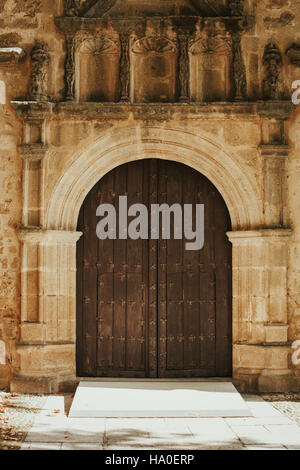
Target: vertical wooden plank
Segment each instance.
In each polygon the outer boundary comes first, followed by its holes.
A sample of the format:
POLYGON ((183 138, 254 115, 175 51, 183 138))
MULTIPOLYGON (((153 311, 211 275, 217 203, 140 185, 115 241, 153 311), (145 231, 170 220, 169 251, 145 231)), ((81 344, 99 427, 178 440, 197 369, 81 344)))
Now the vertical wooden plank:
MULTIPOLYGON (((97 376, 101 370, 100 375, 107 375, 106 371, 112 369, 113 355, 113 343, 112 345, 113 331, 114 299, 114 287, 113 283, 114 267, 114 262, 113 258, 114 250, 114 240, 98 240, 97 272, 98 278, 97 315, 96 320, 98 325, 97 332, 97 376)), ((96 201, 96 205, 108 203, 115 204, 114 191, 114 171, 106 175, 97 185, 97 191, 95 195, 96 201)))
MULTIPOLYGON (((184 368, 191 371, 191 375, 194 375, 193 371, 199 369, 200 359, 200 353, 199 306, 199 297, 200 293, 199 278, 199 255, 200 251, 189 251, 183 246, 183 277, 184 299, 184 368)), ((184 166, 182 170, 183 171, 182 186, 182 207, 185 204, 193 204, 193 229, 195 229, 196 223, 196 208, 195 206, 198 202, 198 183, 199 175, 195 172, 191 172, 190 168, 184 166)), ((184 239, 184 245, 187 242, 184 239)))
POLYGON ((97 189, 95 186, 91 191, 91 197, 86 199, 86 204, 84 210, 84 238, 85 236, 84 247, 83 276, 83 317, 84 325, 85 347, 84 355, 83 359, 84 363, 85 373, 91 376, 96 375, 96 346, 97 326, 95 321, 95 317, 97 310, 97 264, 98 246, 96 232, 96 214, 97 202, 96 193, 97 189))
MULTIPOLYGON (((142 239, 134 240, 128 238, 127 243, 127 318, 126 323, 127 331, 126 335, 127 339, 126 346, 127 368, 129 370, 146 372, 145 345, 145 309, 143 303, 143 272, 142 268, 143 252, 143 247, 144 243, 142 239)), ((127 168, 128 172, 127 181, 128 203, 128 207, 136 203, 142 203, 143 191, 143 174, 144 168, 143 161, 138 161, 133 164, 129 164, 127 168)))
MULTIPOLYGON (((184 274, 183 269, 183 250, 184 252, 183 240, 174 240, 174 219, 172 215, 171 220, 171 238, 167 242, 167 287, 168 291, 167 298, 167 369, 181 370, 184 369, 184 325, 185 321, 184 316, 184 299, 185 297, 183 279, 184 274)), ((164 162, 164 174, 166 181, 165 191, 166 193, 166 201, 169 206, 176 204, 182 204, 182 166, 174 162, 164 162)))
MULTIPOLYGON (((84 376, 85 373, 83 360, 84 354, 84 339, 83 306, 83 270, 84 248, 84 236, 83 234, 77 243, 76 260, 77 258, 76 285, 76 319, 77 317, 76 326, 76 362, 77 376, 84 376)), ((83 231, 84 227, 84 204, 80 210, 77 227, 77 231, 83 231)))
POLYGON ((118 220, 119 196, 123 196, 127 195, 127 167, 123 165, 114 170, 114 206, 117 211, 117 239, 113 242, 114 288, 114 310, 113 333, 113 367, 114 375, 122 374, 122 372, 126 371, 126 325, 127 303, 127 240, 120 240, 118 236, 119 231, 118 220))
POLYGON ((232 376, 232 299, 231 301, 232 293, 231 285, 232 283, 232 253, 231 244, 226 235, 226 231, 231 231, 231 223, 228 211, 224 209, 223 201, 217 200, 215 206, 215 225, 216 229, 214 234, 215 242, 216 276, 216 376, 232 376))
MULTIPOLYGON (((148 251, 149 255, 148 266, 148 357, 149 377, 157 377, 158 373, 158 354, 160 354, 159 348, 158 331, 158 323, 157 310, 159 301, 157 297, 158 269, 158 240, 153 240, 149 231, 148 251)), ((149 172, 149 208, 148 212, 149 216, 149 227, 151 230, 151 209, 150 211, 151 204, 157 204, 158 170, 158 161, 155 159, 151 159, 148 164, 149 172)))

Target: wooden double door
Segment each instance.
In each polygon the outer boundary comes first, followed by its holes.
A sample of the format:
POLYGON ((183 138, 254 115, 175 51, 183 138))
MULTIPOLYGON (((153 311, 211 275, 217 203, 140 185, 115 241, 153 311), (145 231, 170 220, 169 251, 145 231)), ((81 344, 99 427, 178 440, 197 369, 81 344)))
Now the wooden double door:
MULTIPOLYGON (((231 245, 225 233, 230 229, 230 217, 224 201, 219 193, 209 180, 188 166, 179 163, 155 159, 144 159, 120 166, 104 176, 87 195, 79 214, 78 229, 84 233, 77 246, 77 372, 78 376, 105 377, 190 377, 231 376, 232 323, 231 316, 231 245), (171 239, 130 239, 100 240, 96 235, 96 226, 100 219, 95 215, 98 204, 109 203, 118 209, 120 195, 128 197, 128 206, 140 202, 150 209, 151 204, 201 204, 205 206, 205 240, 203 249, 196 251, 186 251, 186 239, 175 240, 171 231, 171 239)), ((195 218, 195 206, 193 212, 195 218)))

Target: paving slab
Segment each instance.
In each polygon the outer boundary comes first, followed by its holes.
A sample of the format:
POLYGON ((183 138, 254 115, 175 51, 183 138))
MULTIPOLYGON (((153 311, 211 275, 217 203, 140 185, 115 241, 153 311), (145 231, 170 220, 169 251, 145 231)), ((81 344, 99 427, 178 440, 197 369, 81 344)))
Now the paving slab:
POLYGON ((72 418, 67 417, 64 411, 65 405, 61 396, 48 398, 41 412, 36 417, 34 423, 27 436, 26 440, 21 449, 29 450, 185 450, 300 450, 300 427, 292 420, 273 408, 271 403, 263 401, 259 396, 243 395, 244 400, 252 411, 254 416, 240 417, 131 417, 72 418))
POLYGON ((69 417, 217 417, 252 416, 250 409, 231 382, 175 381, 152 381, 109 382, 81 381, 78 387, 69 413, 69 417))

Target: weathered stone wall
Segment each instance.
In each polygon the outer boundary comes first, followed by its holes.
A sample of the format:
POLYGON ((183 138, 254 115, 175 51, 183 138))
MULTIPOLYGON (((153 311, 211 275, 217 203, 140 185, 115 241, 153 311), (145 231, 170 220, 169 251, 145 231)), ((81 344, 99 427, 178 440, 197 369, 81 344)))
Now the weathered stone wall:
POLYGON ((12 376, 17 372, 19 365, 19 358, 16 352, 16 343, 19 338, 20 312, 20 298, 21 282, 20 273, 21 257, 20 244, 16 232, 22 223, 22 161, 19 148, 23 141, 24 130, 22 123, 10 105, 11 100, 28 98, 30 83, 30 52, 35 42, 40 40, 49 44, 50 52, 53 57, 53 65, 52 72, 49 77, 49 95, 54 98, 58 98, 62 96, 59 92, 63 87, 63 75, 56 72, 60 67, 62 71, 63 57, 63 36, 58 33, 53 20, 54 16, 61 14, 62 10, 61 2, 39 1, 1 0, 0 5, 0 48, 16 46, 21 47, 26 53, 26 58, 19 63, 0 63, 0 79, 6 84, 6 105, 0 103, 0 191, 1 195, 0 208, 0 337, 2 354, 0 354, 0 388, 7 386, 12 376))
MULTIPOLYGON (((234 230, 255 230, 265 227, 273 227, 272 219, 275 209, 269 206, 263 210, 265 192, 264 172, 265 158, 260 144, 288 144, 290 148, 287 160, 287 193, 284 197, 282 226, 293 229, 287 252, 287 283, 285 287, 286 270, 280 251, 278 264, 253 257, 263 255, 268 248, 259 241, 256 251, 249 248, 249 257, 243 261, 245 276, 257 283, 246 292, 243 302, 238 304, 235 320, 239 326, 234 331, 236 346, 234 358, 237 380, 249 372, 254 376, 264 371, 278 368, 286 374, 289 368, 300 378, 300 368, 292 365, 290 343, 300 338, 300 108, 295 106, 291 116, 281 127, 276 119, 264 119, 260 113, 245 106, 241 109, 219 106, 215 108, 213 118, 202 108, 187 108, 186 115, 180 107, 157 106, 155 112, 137 105, 126 105, 117 107, 80 105, 53 105, 53 112, 45 121, 43 141, 48 147, 43 166, 45 176, 43 228, 57 230, 75 230, 77 226, 56 226, 47 216, 53 202, 53 196, 63 176, 73 167, 76 172, 76 160, 90 158, 88 152, 97 141, 100 154, 104 139, 109 135, 110 144, 106 143, 102 150, 112 147, 115 133, 123 129, 124 137, 134 128, 135 152, 130 158, 141 158, 137 151, 146 151, 141 141, 147 137, 147 127, 159 128, 157 139, 162 141, 170 128, 186 136, 185 144, 190 145, 190 135, 200 137, 205 141, 211 142, 231 157, 233 177, 238 185, 253 195, 244 211, 253 213, 248 226, 240 225, 237 218, 234 230), (280 273, 276 283, 288 292, 288 330, 286 339, 285 319, 279 315, 276 305, 269 304, 266 316, 266 283, 271 282, 264 274, 277 267, 280 273), (267 331, 264 326, 273 319, 273 325, 267 331), (274 343, 274 349, 263 347, 265 343, 274 343), (276 343, 287 344, 276 349, 276 343), (249 311, 249 291, 252 307, 249 311), (244 181, 240 174, 248 175, 244 181), (239 343, 245 343, 245 347, 239 347, 239 343), (261 350, 254 348, 259 343, 261 350)), ((54 23, 54 18, 63 14, 62 1, 38 1, 0 0, 0 47, 19 46, 27 53, 25 59, 17 63, 0 64, 0 79, 5 82, 7 90, 7 105, 0 105, 0 178, 1 182, 0 221, 0 340, 5 342, 5 358, 0 353, 0 388, 7 386, 20 367, 23 371, 30 370, 39 377, 41 369, 49 369, 49 376, 54 376, 64 357, 64 366, 60 373, 66 377, 74 376, 74 349, 64 345, 55 350, 54 342, 74 343, 74 309, 73 300, 66 306, 65 285, 57 295, 60 300, 54 305, 52 288, 57 288, 54 280, 45 304, 41 308, 49 322, 45 331, 36 326, 34 332, 25 321, 20 332, 21 309, 21 252, 17 231, 24 223, 22 185, 24 178, 20 145, 29 140, 22 120, 10 103, 11 99, 23 101, 30 97, 30 53, 36 42, 47 44, 50 58, 46 86, 49 101, 58 102, 64 100, 65 37, 54 23), (30 335, 33 343, 48 342, 50 349, 41 353, 37 345, 30 350, 16 349, 17 343, 30 341, 30 335), (63 317, 61 309, 67 310, 69 316, 63 317)), ((300 0, 264 0, 259 2, 248 0, 246 4, 247 13, 255 15, 255 26, 243 35, 242 50, 248 78, 247 95, 249 100, 262 100, 266 69, 262 60, 266 44, 275 42, 281 53, 283 61, 279 77, 281 98, 290 99, 292 92, 291 83, 300 79, 300 66, 292 65, 285 52, 293 42, 300 43, 300 0)), ((32 289, 32 301, 39 301, 39 285, 42 279, 37 275, 32 277, 26 288, 32 289)), ((108 166, 101 168, 101 159, 94 162, 99 179, 108 166)), ((242 214, 242 200, 236 200, 232 213, 242 214)), ((226 179, 216 178, 226 194, 230 193, 226 179)), ((49 256, 49 274, 52 270, 51 251, 44 256, 49 256)), ((116 152, 110 157, 116 166, 118 157, 116 152)), ((183 150, 179 149, 178 156, 170 157, 181 159, 183 150)), ((74 182, 81 175, 74 173, 74 182)), ((74 287, 70 276, 70 291, 74 287)), ((241 256, 237 245, 236 256, 241 256)), ((166 158, 161 148, 161 157, 166 158)))

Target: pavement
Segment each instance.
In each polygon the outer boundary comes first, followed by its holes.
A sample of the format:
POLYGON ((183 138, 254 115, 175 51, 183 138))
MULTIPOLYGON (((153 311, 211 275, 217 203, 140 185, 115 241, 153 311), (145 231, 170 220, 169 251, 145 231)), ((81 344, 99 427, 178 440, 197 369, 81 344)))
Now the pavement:
POLYGON ((272 405, 256 395, 242 395, 253 413, 253 417, 235 418, 68 418, 69 405, 64 396, 48 396, 45 404, 35 419, 20 450, 154 450, 285 450, 300 450, 300 426, 277 410, 272 405))

